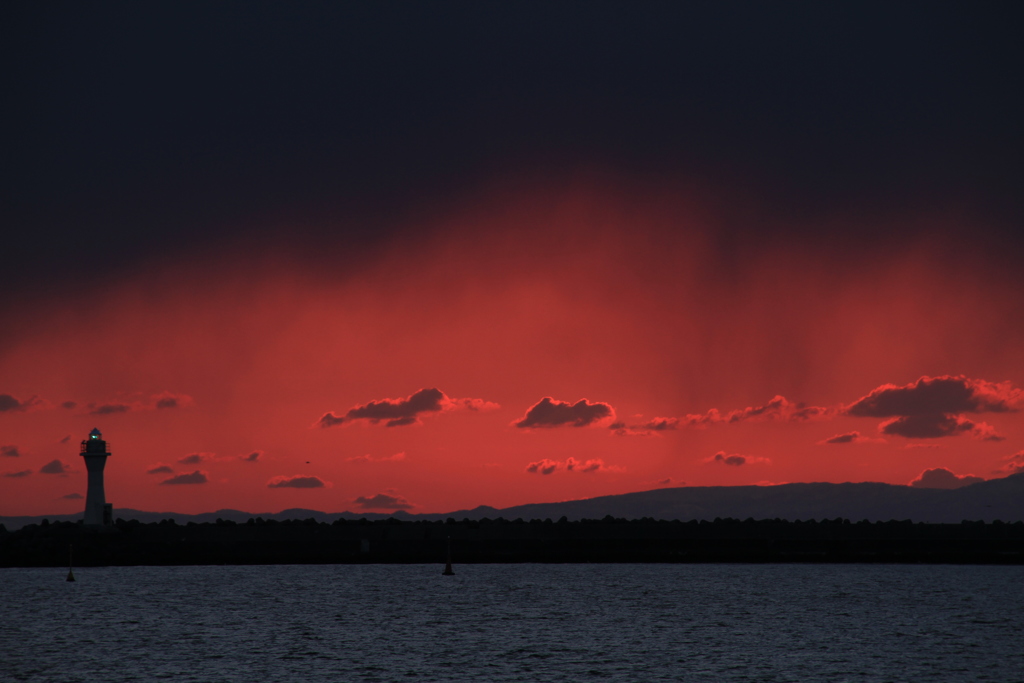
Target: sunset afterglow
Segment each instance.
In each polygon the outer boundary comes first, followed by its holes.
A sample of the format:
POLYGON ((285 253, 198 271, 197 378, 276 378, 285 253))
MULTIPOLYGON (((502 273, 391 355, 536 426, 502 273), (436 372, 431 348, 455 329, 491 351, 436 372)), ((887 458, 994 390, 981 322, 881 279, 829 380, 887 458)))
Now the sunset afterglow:
MULTIPOLYGON (((78 444, 97 426, 107 440, 106 497, 116 508, 194 513, 230 508, 258 513, 298 507, 325 511, 432 512, 574 499, 667 487, 862 481, 949 487, 1024 471, 1024 291, 1019 264, 1019 186, 1003 177, 1005 191, 969 169, 1010 167, 990 141, 955 137, 960 116, 938 104, 934 131, 904 121, 892 106, 916 107, 915 94, 865 93, 854 79, 834 86, 835 112, 810 115, 811 104, 776 94, 778 106, 830 130, 796 126, 759 100, 735 102, 710 79, 696 81, 699 116, 669 85, 689 78, 664 65, 664 82, 641 92, 641 66, 664 63, 631 43, 621 51, 632 75, 605 84, 583 66, 549 76, 548 62, 521 65, 539 85, 506 74, 508 93, 470 71, 474 59, 460 53, 430 73, 401 77, 385 46, 371 45, 373 74, 348 82, 371 112, 322 96, 339 118, 313 116, 308 140, 296 84, 271 81, 279 98, 265 108, 209 93, 211 113, 190 107, 159 133, 164 106, 186 107, 145 84, 134 117, 155 116, 146 130, 116 127, 96 93, 83 113, 29 130, 56 151, 81 126, 85 149, 51 176, 28 162, 6 222, 20 233, 0 313, 0 516, 81 512, 87 479, 78 444), (445 105, 422 111, 388 99, 393 78, 413 97, 425 78, 445 105), (853 100, 879 115, 879 124, 855 118, 853 100), (757 124, 716 114, 764 110, 757 124)), ((200 85, 158 71, 150 76, 184 101, 205 87, 207 55, 198 53, 182 66, 200 85)), ((755 42, 732 78, 758 83, 760 53, 755 42)), ((491 66, 514 43, 466 47, 491 66)), ((69 62, 34 78, 73 83, 82 77, 69 62)), ((794 84, 816 83, 801 64, 787 66, 794 84)), ((412 47, 392 59, 416 66, 412 47)), ((585 55, 605 49, 579 36, 585 55)), ((285 70, 325 69, 286 61, 285 70)), ((1000 118, 992 133, 1017 129, 1000 118)), ((104 97, 124 98, 106 81, 104 97)))

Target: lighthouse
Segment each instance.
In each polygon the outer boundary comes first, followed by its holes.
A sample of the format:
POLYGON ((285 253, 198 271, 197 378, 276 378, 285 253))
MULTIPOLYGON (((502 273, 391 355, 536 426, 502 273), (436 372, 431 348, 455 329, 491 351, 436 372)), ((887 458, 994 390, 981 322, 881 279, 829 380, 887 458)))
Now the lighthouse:
POLYGON ((84 459, 88 473, 88 487, 84 519, 84 525, 100 526, 112 524, 112 505, 107 504, 105 498, 103 472, 107 457, 111 455, 107 450, 107 445, 98 429, 94 428, 90 433, 87 439, 81 442, 80 454, 84 459))

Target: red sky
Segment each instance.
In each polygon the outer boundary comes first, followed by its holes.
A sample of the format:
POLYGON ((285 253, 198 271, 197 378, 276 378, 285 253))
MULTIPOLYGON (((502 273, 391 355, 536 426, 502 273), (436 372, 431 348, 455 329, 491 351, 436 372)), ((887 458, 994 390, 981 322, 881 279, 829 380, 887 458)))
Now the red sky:
POLYGON ((428 512, 562 500, 680 485, 866 481, 954 486, 1023 468, 1024 306, 1024 164, 1024 89, 1011 87, 1024 69, 1023 4, 624 3, 589 0, 585 3, 423 3, 397 11, 388 3, 138 3, 131 6, 0 4, 6 95, 0 217, 0 515, 72 513, 83 510, 86 479, 77 444, 96 426, 108 440, 107 497, 116 507, 187 513, 229 508, 268 513, 286 508, 428 512))
POLYGON ((94 426, 108 439, 107 499, 117 507, 192 513, 226 508, 263 512, 298 506, 322 510, 443 512, 485 504, 500 507, 677 486, 824 481, 879 481, 905 485, 930 467, 986 478, 1003 476, 1024 459, 1020 391, 1024 383, 1022 293, 1012 278, 969 246, 949 238, 979 219, 905 211, 892 215, 837 211, 763 235, 723 208, 743 195, 707 200, 683 179, 651 186, 612 176, 465 191, 459 199, 404 218, 398 239, 352 258, 336 245, 319 255, 289 242, 287 221, 276 223, 257 247, 237 240, 205 253, 171 254, 87 293, 45 298, 23 310, 0 350, 0 443, 0 515, 72 513, 83 509, 86 478, 77 445, 94 426), (858 234, 884 235, 887 227, 908 238, 865 243, 858 234), (166 484, 180 474, 190 483, 166 484))

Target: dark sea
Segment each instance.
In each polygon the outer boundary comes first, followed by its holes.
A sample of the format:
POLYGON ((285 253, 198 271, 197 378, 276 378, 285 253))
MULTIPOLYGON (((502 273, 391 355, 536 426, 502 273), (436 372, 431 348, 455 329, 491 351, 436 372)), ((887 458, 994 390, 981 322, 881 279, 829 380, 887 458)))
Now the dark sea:
POLYGON ((75 569, 76 583, 65 582, 66 569, 0 569, 0 681, 152 681, 337 682, 360 681, 1024 681, 1024 567, 867 565, 514 565, 456 565, 456 577, 443 577, 438 565, 392 565, 141 567, 75 569))

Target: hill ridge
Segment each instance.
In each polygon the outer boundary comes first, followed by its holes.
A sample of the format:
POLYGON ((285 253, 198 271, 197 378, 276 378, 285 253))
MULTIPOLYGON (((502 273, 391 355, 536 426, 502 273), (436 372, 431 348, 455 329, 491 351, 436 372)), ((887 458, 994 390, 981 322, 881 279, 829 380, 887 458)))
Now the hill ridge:
MULTIPOLYGON (((844 518, 852 520, 885 521, 896 519, 935 523, 957 523, 963 520, 1016 522, 1024 520, 1024 472, 955 489, 928 489, 874 482, 802 482, 765 486, 753 485, 662 488, 552 503, 530 503, 501 509, 485 505, 444 513, 426 513, 357 511, 327 512, 298 507, 288 508, 278 512, 250 512, 226 508, 198 514, 141 511, 127 508, 115 508, 114 517, 154 523, 169 518, 181 523, 215 522, 218 518, 239 522, 258 517, 266 519, 314 519, 327 522, 337 519, 377 519, 388 518, 432 520, 452 518, 477 520, 483 518, 566 519, 601 518, 610 515, 617 518, 692 519, 738 518, 803 520, 844 518)), ((0 516, 0 523, 10 531, 46 519, 53 521, 77 521, 83 513, 66 515, 0 516)))

